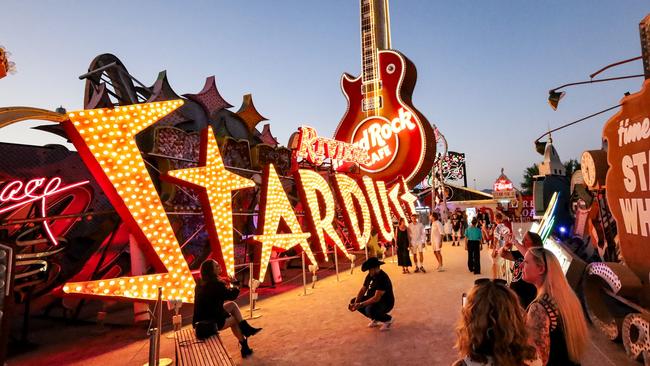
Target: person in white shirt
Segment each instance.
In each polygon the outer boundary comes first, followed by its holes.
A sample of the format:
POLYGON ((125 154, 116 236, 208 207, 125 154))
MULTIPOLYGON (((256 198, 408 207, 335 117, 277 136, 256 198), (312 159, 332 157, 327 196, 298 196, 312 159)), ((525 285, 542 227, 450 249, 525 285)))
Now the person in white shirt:
POLYGON ((418 221, 418 215, 414 213, 411 217, 411 222, 407 229, 409 236, 410 245, 410 249, 413 255, 414 263, 416 268, 414 272, 420 272, 426 273, 426 272, 423 266, 423 255, 424 247, 426 240, 426 235, 425 230, 423 224, 418 221), (419 254, 419 265, 418 262, 418 252, 419 254))
POLYGON ((439 220, 438 212, 433 212, 430 214, 431 228, 431 243, 433 248, 434 254, 438 262, 438 266, 436 270, 440 272, 440 271, 444 271, 443 266, 443 261, 441 253, 442 242, 444 229, 442 224, 439 220))
POLYGON ((451 240, 452 234, 452 226, 451 217, 450 219, 449 216, 444 224, 444 231, 445 235, 444 240, 447 241, 451 240))
POLYGON ((497 213, 495 216, 496 226, 493 233, 493 242, 491 247, 492 251, 491 255, 492 261, 492 275, 493 279, 507 279, 507 271, 505 259, 498 255, 500 249, 504 247, 506 240, 511 236, 511 230, 504 222, 503 217, 501 213, 497 213))

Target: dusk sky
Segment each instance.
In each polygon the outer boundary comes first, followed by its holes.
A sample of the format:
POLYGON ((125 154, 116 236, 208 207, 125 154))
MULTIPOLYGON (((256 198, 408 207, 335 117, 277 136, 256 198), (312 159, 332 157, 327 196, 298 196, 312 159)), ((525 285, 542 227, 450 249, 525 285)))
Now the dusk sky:
MULTIPOLYGON (((203 86, 205 77, 215 75, 220 94, 238 109, 243 95, 250 92, 259 111, 270 120, 272 131, 283 145, 301 123, 315 127, 322 136, 331 136, 345 111, 346 101, 339 87, 341 73, 360 74, 359 0, 299 1, 88 1, 3 1, 0 25, 0 41, 11 53, 19 72, 0 80, 0 107, 21 105, 50 109, 63 105, 68 111, 82 109, 84 82, 77 77, 86 72, 90 61, 100 53, 112 53, 119 57, 134 77, 150 86, 160 70, 167 70, 170 83, 178 94, 197 93, 203 86)), ((490 188, 502 169, 518 184, 525 168, 542 159, 534 150, 533 141, 546 130, 620 103, 623 93, 639 91, 642 78, 569 88, 557 111, 552 111, 547 102, 548 90, 565 83, 589 79, 588 75, 608 64, 641 55, 637 23, 650 11, 650 2, 641 0, 619 1, 587 0, 574 1, 474 0, 434 1, 396 0, 390 1, 392 46, 414 61, 419 75, 412 102, 446 136, 450 150, 467 153, 469 187, 490 188)), ((578 158, 583 150, 600 148, 602 126, 614 111, 553 134, 554 143, 562 159, 578 158)), ((36 144, 63 143, 62 138, 27 128, 44 122, 31 122, 0 129, 0 141, 36 144)), ((641 60, 608 71, 598 77, 609 77, 643 73, 641 60)))

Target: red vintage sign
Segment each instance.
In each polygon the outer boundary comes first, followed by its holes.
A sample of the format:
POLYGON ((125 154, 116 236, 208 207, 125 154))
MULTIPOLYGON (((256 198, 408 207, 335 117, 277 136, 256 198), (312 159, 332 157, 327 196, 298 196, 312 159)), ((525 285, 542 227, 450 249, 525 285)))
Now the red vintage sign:
POLYGON ((621 111, 612 117, 605 125, 603 135, 608 144, 607 158, 609 166, 606 179, 606 191, 610 209, 616 220, 620 242, 621 251, 625 259, 626 264, 642 278, 647 278, 650 267, 650 192, 650 80, 646 80, 641 91, 623 98, 621 111))
POLYGON ((331 159, 332 163, 338 166, 343 163, 352 163, 361 165, 370 163, 370 158, 366 149, 352 144, 328 138, 318 136, 314 128, 307 126, 301 126, 299 129, 298 145, 295 150, 296 156, 307 160, 312 163, 319 165, 326 159, 331 159))

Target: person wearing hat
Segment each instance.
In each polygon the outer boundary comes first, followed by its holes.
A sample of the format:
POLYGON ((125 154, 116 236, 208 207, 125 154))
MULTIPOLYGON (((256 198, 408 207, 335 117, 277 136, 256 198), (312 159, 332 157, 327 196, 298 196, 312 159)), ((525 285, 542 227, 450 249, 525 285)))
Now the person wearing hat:
POLYGON ((351 299, 348 309, 351 311, 358 311, 372 320, 367 326, 373 328, 381 325, 381 331, 385 331, 389 330, 393 322, 392 316, 388 314, 392 309, 394 305, 394 296, 390 277, 379 267, 385 263, 375 257, 371 257, 363 263, 361 268, 363 272, 369 271, 363 284, 356 297, 351 299))

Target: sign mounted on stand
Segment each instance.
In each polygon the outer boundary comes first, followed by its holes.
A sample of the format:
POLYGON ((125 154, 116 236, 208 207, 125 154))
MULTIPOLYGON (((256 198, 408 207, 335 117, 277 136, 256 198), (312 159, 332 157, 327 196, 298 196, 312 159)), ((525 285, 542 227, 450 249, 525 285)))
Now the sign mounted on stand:
POLYGON ((436 154, 435 138, 433 129, 425 117, 412 106, 411 98, 416 79, 416 72, 414 64, 402 54, 390 49, 389 13, 385 1, 361 1, 362 74, 357 79, 346 73, 341 80, 341 86, 348 102, 348 107, 335 133, 335 139, 356 145, 366 150, 370 158, 368 163, 360 165, 361 171, 373 179, 388 182, 399 176, 403 176, 409 187, 413 187, 423 180, 430 171, 436 154))
POLYGON ((513 184, 504 173, 503 168, 501 171, 501 175, 498 177, 493 186, 493 191, 492 195, 494 200, 499 202, 506 203, 510 202, 516 198, 516 191, 513 184))
POLYGON ((611 211, 617 223, 621 249, 627 265, 642 278, 646 278, 650 268, 650 261, 648 255, 650 232, 650 176, 648 168, 650 161, 650 80, 646 80, 640 92, 624 97, 621 102, 622 106, 621 111, 612 117, 605 125, 602 136, 608 141, 607 159, 609 166, 606 178, 607 188, 606 192, 611 211))

